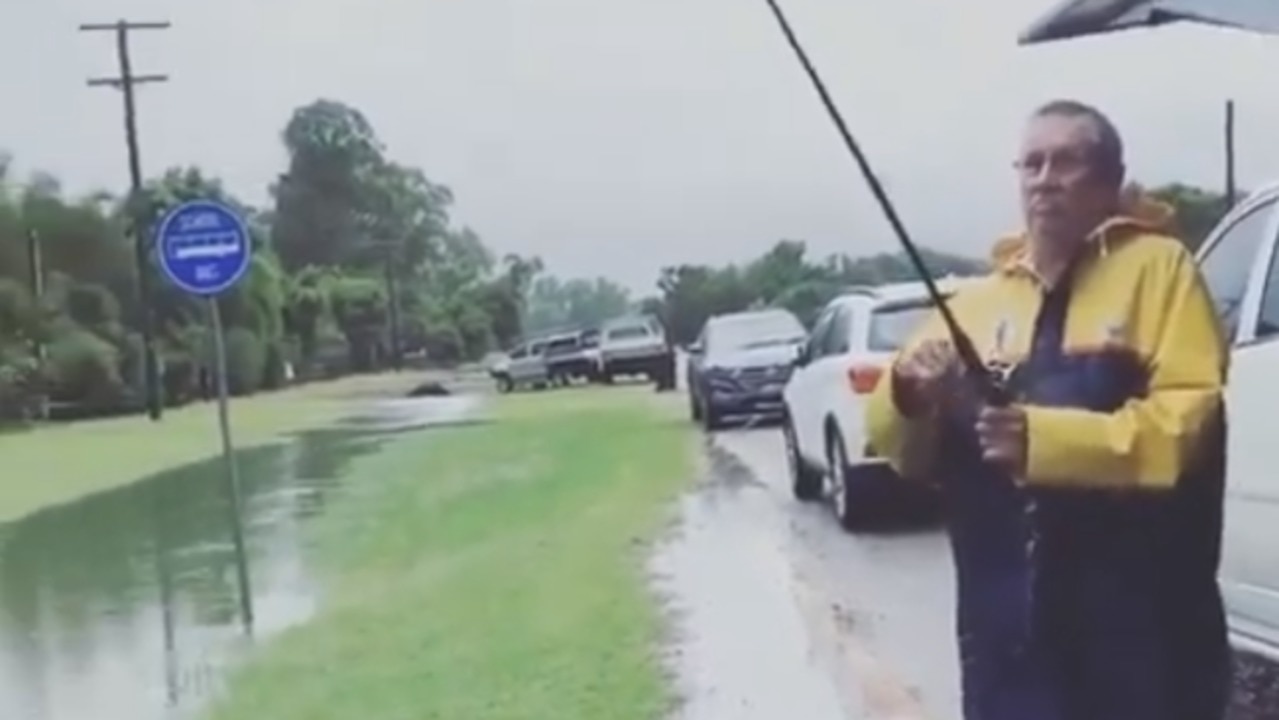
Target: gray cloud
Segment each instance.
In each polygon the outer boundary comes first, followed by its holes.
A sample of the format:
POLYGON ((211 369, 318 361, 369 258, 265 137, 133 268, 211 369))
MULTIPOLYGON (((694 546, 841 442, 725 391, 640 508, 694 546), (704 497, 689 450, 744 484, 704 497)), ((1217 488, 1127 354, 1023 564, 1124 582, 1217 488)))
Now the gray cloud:
MULTIPOLYGON (((137 70, 172 74, 172 83, 146 88, 141 97, 144 164, 153 173, 170 164, 196 163, 223 177, 237 195, 263 203, 267 185, 284 164, 277 134, 293 108, 320 95, 341 99, 365 110, 397 159, 419 165, 458 194, 456 215, 499 250, 540 254, 562 274, 604 273, 646 291, 661 264, 683 261, 721 262, 750 257, 781 237, 807 238, 816 252, 890 250, 892 237, 759 0, 360 0, 238 0, 177 4, 160 0, 120 0, 109 11, 89 0, 44 0, 0 9, 8 36, 0 48, 6 111, 0 117, 0 142, 18 155, 19 168, 55 171, 72 191, 124 185, 126 178, 117 94, 83 87, 85 76, 114 72, 111 38, 76 33, 78 22, 127 18, 172 20, 173 30, 136 36, 137 70)), ((1052 0, 899 0, 877 3, 788 0, 795 23, 919 240, 945 249, 977 253, 1016 221, 1010 164, 1021 120, 1034 104, 1053 96, 1081 96, 1111 113, 1127 137, 1133 174, 1148 183, 1174 179, 1221 185, 1221 104, 1228 95, 1238 100, 1241 182, 1252 185, 1279 169, 1279 147, 1266 132, 1279 121, 1279 97, 1263 68, 1279 59, 1279 40, 1221 30, 1177 27, 1032 48, 1016 47, 1015 33, 1052 0)))

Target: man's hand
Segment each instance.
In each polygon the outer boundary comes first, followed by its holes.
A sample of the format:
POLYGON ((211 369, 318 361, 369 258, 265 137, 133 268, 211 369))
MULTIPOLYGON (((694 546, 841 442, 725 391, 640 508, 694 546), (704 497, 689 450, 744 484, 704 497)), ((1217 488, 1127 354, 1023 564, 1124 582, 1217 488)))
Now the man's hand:
POLYGON ((982 408, 978 416, 975 429, 983 455, 983 459, 1002 467, 1018 479, 1023 475, 1026 467, 1027 449, 1027 421, 1024 409, 1016 406, 1000 407, 987 407, 982 408))
POLYGON ((942 406, 954 389, 954 381, 958 374, 958 359, 950 342, 945 339, 926 340, 897 360, 892 369, 894 399, 899 408, 905 415, 927 414, 942 406))

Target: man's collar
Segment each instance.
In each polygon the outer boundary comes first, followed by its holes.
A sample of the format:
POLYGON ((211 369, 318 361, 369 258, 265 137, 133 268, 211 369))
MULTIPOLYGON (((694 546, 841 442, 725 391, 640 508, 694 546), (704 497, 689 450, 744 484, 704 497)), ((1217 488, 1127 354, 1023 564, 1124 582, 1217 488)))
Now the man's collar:
MULTIPOLYGON (((1114 246, 1134 235, 1134 231, 1157 232, 1170 232, 1175 216, 1172 206, 1145 195, 1130 195, 1125 198, 1125 205, 1120 212, 1099 224, 1086 238, 1085 245, 1096 250, 1099 256, 1104 258, 1114 246)), ((991 262, 994 269, 1007 274, 1025 274, 1043 284, 1031 261, 1028 234, 1025 230, 999 238, 991 249, 991 262)))

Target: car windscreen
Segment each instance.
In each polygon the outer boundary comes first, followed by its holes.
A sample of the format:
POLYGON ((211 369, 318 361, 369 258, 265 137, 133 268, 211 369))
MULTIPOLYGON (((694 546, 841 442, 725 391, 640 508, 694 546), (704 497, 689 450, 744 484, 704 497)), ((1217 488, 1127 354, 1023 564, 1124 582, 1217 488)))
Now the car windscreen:
POLYGON ((867 346, 871 351, 890 352, 898 350, 933 312, 933 304, 925 299, 920 301, 882 306, 872 312, 868 329, 867 346))
POLYGON ((637 325, 639 324, 610 329, 607 334, 609 340, 625 340, 641 338, 652 335, 651 329, 646 325, 637 325))
POLYGON ((755 315, 719 318, 707 330, 707 347, 716 351, 750 349, 802 342, 806 336, 805 330, 800 322, 792 315, 783 313, 771 313, 755 315))

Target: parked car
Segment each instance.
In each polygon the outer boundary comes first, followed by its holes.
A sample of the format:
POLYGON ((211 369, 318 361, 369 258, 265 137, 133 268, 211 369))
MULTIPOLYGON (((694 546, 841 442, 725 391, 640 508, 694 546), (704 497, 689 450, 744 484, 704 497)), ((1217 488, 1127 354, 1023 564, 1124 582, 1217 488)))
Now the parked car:
POLYGON ((1267 660, 1274 677, 1279 677, 1279 478, 1272 449, 1276 409, 1279 405, 1279 383, 1274 370, 1279 367, 1279 252, 1275 251, 1279 230, 1279 183, 1258 190, 1232 210, 1209 235, 1196 256, 1203 275, 1225 325, 1232 347, 1230 377, 1225 395, 1229 416, 1227 485, 1225 491, 1223 540, 1220 577, 1234 643, 1241 650, 1267 660))
MULTIPOLYGON (((796 367, 783 393, 784 412, 783 431, 794 496, 803 501, 830 500, 841 526, 852 531, 880 518, 900 501, 912 501, 917 494, 930 492, 922 484, 902 482, 884 459, 875 457, 864 436, 864 402, 899 347, 931 312, 933 305, 922 282, 910 282, 873 287, 853 288, 829 302, 819 316, 796 361, 796 367)), ((952 294, 960 281, 949 277, 937 283, 945 295, 952 294)))
POLYGON ((675 373, 674 353, 668 344, 662 327, 655 319, 648 317, 628 317, 616 319, 605 324, 601 330, 599 343, 600 365, 599 376, 604 383, 612 383, 616 377, 627 375, 643 375, 657 384, 659 389, 669 389, 674 387, 675 373))
POLYGON ((568 384, 574 380, 581 379, 592 381, 597 377, 599 370, 598 330, 585 330, 561 334, 548 340, 545 353, 548 373, 551 382, 555 384, 568 384))
POLYGON ((546 340, 534 340, 517 345, 507 356, 506 360, 495 363, 490 369, 490 375, 495 379, 499 392, 509 392, 520 387, 544 388, 550 381, 544 352, 546 347, 546 340))
POLYGON ((713 316, 707 320, 697 340, 688 348, 687 381, 691 417, 709 431, 720 429, 731 416, 745 415, 781 418, 782 412, 782 391, 790 377, 796 355, 805 340, 805 328, 795 315, 783 308, 713 316))

